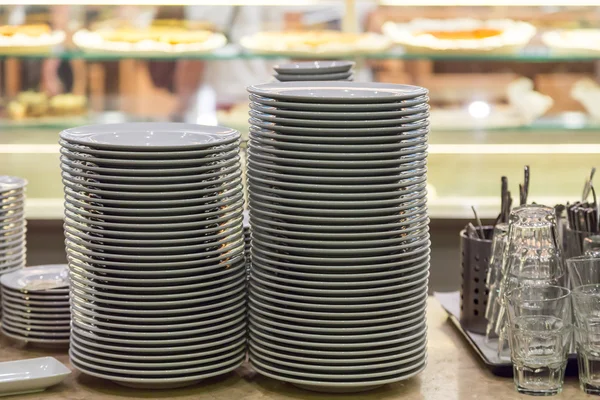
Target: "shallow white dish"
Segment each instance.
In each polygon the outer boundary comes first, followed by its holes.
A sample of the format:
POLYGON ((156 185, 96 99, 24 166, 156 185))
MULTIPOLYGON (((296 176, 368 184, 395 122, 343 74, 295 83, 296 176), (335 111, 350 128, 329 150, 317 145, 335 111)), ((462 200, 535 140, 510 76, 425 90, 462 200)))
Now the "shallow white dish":
POLYGON ((274 77, 280 81, 327 81, 348 80, 352 75, 351 70, 346 72, 334 73, 321 74, 317 73, 309 75, 307 74, 297 74, 299 75, 291 74, 275 74, 274 77))
POLYGON ((274 69, 277 73, 284 74, 304 74, 308 75, 315 74, 324 74, 339 73, 347 71, 354 67, 355 62, 342 60, 326 60, 324 61, 313 61, 295 62, 287 63, 275 66, 274 69))
POLYGON ((14 395, 21 394, 39 392, 44 390, 63 381, 71 372, 68 368, 53 357, 43 357, 24 360, 9 361, 0 363, 0 396, 14 395))
POLYGON ((9 176, 0 176, 0 193, 4 194, 6 192, 12 191, 24 188, 27 185, 28 181, 22 178, 9 176))
POLYGON ((422 96, 427 95, 428 91, 421 87, 407 85, 380 83, 381 82, 356 83, 324 81, 326 82, 298 82, 268 83, 250 86, 247 90, 252 94, 282 101, 317 103, 321 102, 342 103, 378 103, 395 102, 412 99, 422 96))
POLYGON ((154 123, 124 123, 118 124, 90 125, 66 130, 60 133, 60 138, 70 143, 90 146, 98 149, 113 150, 160 151, 191 150, 199 150, 236 141, 239 137, 239 133, 229 128, 200 126, 193 124, 180 124, 170 123, 166 124, 154 123))

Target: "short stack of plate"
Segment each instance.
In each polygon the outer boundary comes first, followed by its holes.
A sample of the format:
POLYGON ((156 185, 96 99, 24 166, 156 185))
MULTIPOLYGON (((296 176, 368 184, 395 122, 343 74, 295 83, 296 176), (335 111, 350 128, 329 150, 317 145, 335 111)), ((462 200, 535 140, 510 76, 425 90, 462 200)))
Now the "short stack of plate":
POLYGON ((47 265, 22 268, 2 276, 0 280, 2 295, 2 325, 1 330, 4 335, 13 339, 30 343, 58 346, 69 344, 70 322, 68 277, 67 264, 60 265, 47 265))
POLYGON ((303 62, 295 62, 279 65, 273 68, 276 72, 274 76, 277 80, 282 82, 287 81, 353 81, 353 75, 352 69, 356 63, 349 61, 307 61, 303 62))
POLYGON ((248 156, 249 205, 252 242, 251 276, 249 289, 250 359, 254 368, 261 374, 317 391, 360 391, 412 377, 424 369, 426 362, 426 314, 430 247, 426 198, 426 173, 428 122, 427 90, 419 87, 376 83, 330 82, 284 82, 250 86, 251 123, 248 156))
POLYGON ((18 177, 6 176, 0 176, 0 275, 11 272, 17 269, 24 267, 26 260, 26 223, 24 207, 25 207, 25 189, 27 184, 26 180, 18 177))
POLYGON ((243 199, 239 158, 239 133, 228 128, 172 123, 132 123, 83 127, 61 132, 61 164, 65 195, 65 232, 71 284, 72 331, 70 355, 72 365, 81 372, 129 386, 149 388, 165 388, 189 385, 208 377, 222 374, 237 368, 245 360, 246 312, 245 304, 247 275, 244 256, 243 199))

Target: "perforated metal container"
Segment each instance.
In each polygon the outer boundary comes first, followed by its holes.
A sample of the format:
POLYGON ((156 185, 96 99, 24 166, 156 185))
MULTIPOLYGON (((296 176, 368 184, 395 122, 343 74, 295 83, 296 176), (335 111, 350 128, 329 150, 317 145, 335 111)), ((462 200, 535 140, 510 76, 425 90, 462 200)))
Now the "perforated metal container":
POLYGON ((491 252, 493 226, 483 226, 484 236, 491 239, 469 238, 464 229, 460 233, 461 268, 460 315, 460 322, 464 329, 474 333, 485 334, 486 330, 487 322, 485 314, 488 296, 488 291, 486 287, 486 278, 488 265, 491 252))

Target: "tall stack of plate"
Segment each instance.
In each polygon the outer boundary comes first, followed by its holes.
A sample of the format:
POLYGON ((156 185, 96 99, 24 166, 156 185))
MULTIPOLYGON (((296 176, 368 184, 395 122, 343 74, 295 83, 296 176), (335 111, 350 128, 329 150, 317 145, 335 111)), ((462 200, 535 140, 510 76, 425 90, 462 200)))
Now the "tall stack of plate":
POLYGON ((19 269, 10 273, 3 275, 0 281, 2 293, 2 325, 1 330, 4 335, 13 339, 30 343, 56 346, 57 345, 69 345, 70 325, 68 274, 67 265, 45 265, 19 269))
POLYGON ((277 80, 282 82, 287 81, 353 81, 353 75, 352 69, 356 63, 350 61, 308 61, 304 62, 295 62, 279 65, 273 68, 276 72, 274 76, 277 80))
POLYGON ((251 251, 251 235, 250 226, 249 215, 248 211, 244 211, 243 227, 244 231, 244 239, 245 247, 244 249, 245 253, 245 257, 247 268, 248 273, 250 273, 250 265, 251 259, 250 255, 251 251))
POLYGON ((166 388, 192 384, 204 378, 225 373, 238 367, 245 360, 246 312, 245 302, 247 276, 244 256, 243 215, 243 198, 239 157, 239 132, 226 128, 185 124, 134 123, 81 127, 61 132, 61 164, 65 195, 65 233, 71 283, 72 332, 70 353, 72 365, 83 373, 112 380, 123 385, 150 388, 166 388))
POLYGON ((26 260, 26 236, 25 201, 25 190, 27 183, 25 179, 9 176, 0 176, 0 275, 11 272, 17 269, 24 267, 26 260))
POLYGON ((252 110, 248 159, 249 206, 252 235, 252 257, 249 293, 250 359, 254 368, 261 374, 319 391, 359 391, 414 376, 424 369, 426 362, 426 308, 430 247, 426 198, 426 173, 428 122, 427 90, 420 87, 375 83, 362 84, 349 82, 283 82, 249 87, 252 110))

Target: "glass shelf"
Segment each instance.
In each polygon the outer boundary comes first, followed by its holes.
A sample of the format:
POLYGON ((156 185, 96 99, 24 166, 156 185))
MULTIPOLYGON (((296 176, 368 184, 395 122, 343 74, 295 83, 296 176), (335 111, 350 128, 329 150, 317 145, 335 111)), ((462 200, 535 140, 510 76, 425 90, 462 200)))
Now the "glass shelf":
MULTIPOLYGON (((402 60, 479 61, 547 62, 576 62, 600 60, 600 52, 596 54, 556 53, 543 46, 530 46, 520 52, 512 54, 496 54, 488 53, 466 54, 430 53, 407 53, 401 48, 393 48, 385 52, 354 56, 350 55, 336 58, 347 58, 381 60, 397 59, 402 60)), ((92 61, 112 61, 124 59, 159 60, 178 60, 185 59, 208 60, 267 59, 286 59, 290 58, 301 59, 311 59, 328 58, 323 55, 296 55, 292 57, 275 54, 259 54, 246 51, 238 45, 232 44, 210 53, 188 54, 138 55, 129 53, 117 54, 106 54, 90 53, 75 49, 57 49, 51 52, 24 54, 0 54, 0 59, 12 57, 16 58, 35 59, 56 58, 65 59, 82 59, 92 61)))

